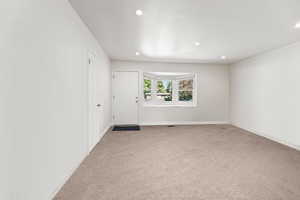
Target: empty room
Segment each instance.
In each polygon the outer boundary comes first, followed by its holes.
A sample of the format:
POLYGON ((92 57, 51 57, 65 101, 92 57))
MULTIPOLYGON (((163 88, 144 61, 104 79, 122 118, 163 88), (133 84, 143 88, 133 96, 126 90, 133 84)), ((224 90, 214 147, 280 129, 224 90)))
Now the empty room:
POLYGON ((300 0, 81 0, 1 0, 0 5, 0 158, 0 200, 300 200, 300 0))

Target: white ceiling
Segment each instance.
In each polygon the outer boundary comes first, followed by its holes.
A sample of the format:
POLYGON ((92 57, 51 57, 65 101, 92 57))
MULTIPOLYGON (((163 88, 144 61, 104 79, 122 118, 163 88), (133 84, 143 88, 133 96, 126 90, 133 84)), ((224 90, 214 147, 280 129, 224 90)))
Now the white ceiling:
POLYGON ((231 63, 271 49, 286 45, 300 40, 300 29, 295 29, 294 25, 300 21, 300 0, 69 0, 96 37, 104 49, 112 59, 128 60, 208 63, 231 63), (139 17, 134 14, 137 9, 141 9, 145 14, 139 17), (220 57, 226 55, 228 59, 222 61, 220 57), (135 55, 136 50, 140 52, 140 56, 135 55), (200 42, 200 46, 195 46, 195 42, 200 42))

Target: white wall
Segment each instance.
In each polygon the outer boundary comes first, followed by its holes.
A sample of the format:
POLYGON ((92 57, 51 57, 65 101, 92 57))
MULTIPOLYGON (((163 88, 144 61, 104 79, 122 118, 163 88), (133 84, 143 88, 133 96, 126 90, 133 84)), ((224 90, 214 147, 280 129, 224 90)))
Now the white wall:
MULTIPOLYGON (((8 19, 2 18, 1 12, 2 10, 1 4, 0 9, 0 22, 1 26, 0 37, 0 200, 9 200, 11 197, 10 183, 13 181, 10 173, 9 173, 13 166, 12 160, 13 156, 13 121, 11 120, 13 116, 12 110, 13 106, 12 97, 14 91, 13 88, 13 82, 14 78, 13 73, 14 68, 9 63, 12 57, 11 58, 12 48, 7 51, 3 51, 5 45, 12 41, 6 41, 3 36, 9 34, 10 24, 4 23, 2 22, 8 19)), ((2 8, 5 9, 9 6, 2 8)))
MULTIPOLYGON (((143 86, 142 79, 143 75, 142 72, 192 72, 197 73, 198 81, 197 79, 198 87, 198 102, 197 107, 144 107, 141 102, 140 109, 140 124, 157 124, 196 123, 206 123, 210 122, 213 123, 217 122, 226 123, 229 117, 229 67, 226 65, 198 64, 182 64, 160 63, 138 62, 132 62, 112 61, 113 71, 122 70, 140 71, 140 94, 144 93, 142 90, 143 86)), ((140 95, 141 99, 144 95, 140 95)))
POLYGON ((0 2, 0 17, 1 22, 0 43, 0 78, 1 82, 0 119, 0 148, 1 155, 0 184, 0 199, 7 200, 13 199, 18 200, 46 200, 51 198, 54 193, 63 183, 65 179, 87 154, 87 51, 93 51, 97 53, 101 62, 99 65, 106 80, 105 105, 105 122, 107 126, 110 122, 111 116, 111 106, 110 79, 111 75, 110 62, 108 58, 71 6, 67 0, 11 0, 0 2), (12 190, 6 188, 8 180, 13 180, 13 186, 12 190), (10 158, 14 158, 15 165, 6 166, 10 158), (14 143, 14 155, 9 147, 14 143), (9 194, 13 190, 15 193, 14 197, 9 194), (7 173, 7 169, 11 169, 11 174, 7 173))
POLYGON ((15 70, 16 66, 14 61, 17 59, 13 56, 16 54, 15 49, 17 42, 13 37, 14 31, 17 24, 14 23, 20 14, 20 12, 22 5, 19 1, 13 1, 5 2, 4 1, 0 3, 0 22, 1 26, 0 37, 0 161, 0 200, 9 200, 13 198, 13 193, 12 184, 15 180, 13 174, 16 170, 13 162, 15 156, 13 146, 14 148, 14 142, 13 142, 15 130, 17 126, 14 119, 17 113, 14 112, 16 106, 15 103, 22 104, 21 100, 19 101, 15 100, 15 70))
POLYGON ((300 128, 299 124, 300 116, 300 88, 300 42, 292 45, 265 53, 261 55, 245 60, 231 66, 231 120, 233 124, 237 126, 271 138, 278 141, 294 146, 300 147, 300 128))

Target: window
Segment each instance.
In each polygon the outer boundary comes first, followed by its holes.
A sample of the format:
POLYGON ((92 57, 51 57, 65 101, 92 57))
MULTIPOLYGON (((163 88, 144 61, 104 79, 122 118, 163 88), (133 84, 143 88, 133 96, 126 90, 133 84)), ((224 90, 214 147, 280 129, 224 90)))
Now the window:
POLYGON ((146 106, 196 106, 196 90, 195 86, 196 76, 195 74, 187 73, 172 73, 154 72, 149 73, 144 73, 144 100, 146 106))
POLYGON ((172 101, 172 81, 170 80, 159 80, 161 81, 157 81, 157 91, 156 95, 158 99, 165 101, 170 101, 168 102, 172 101))
POLYGON ((179 89, 178 91, 179 101, 183 101, 188 102, 193 100, 193 81, 192 79, 190 80, 180 80, 179 83, 179 89))
POLYGON ((152 83, 151 85, 151 80, 147 79, 144 79, 144 97, 145 101, 150 101, 152 99, 151 92, 151 87, 152 83))

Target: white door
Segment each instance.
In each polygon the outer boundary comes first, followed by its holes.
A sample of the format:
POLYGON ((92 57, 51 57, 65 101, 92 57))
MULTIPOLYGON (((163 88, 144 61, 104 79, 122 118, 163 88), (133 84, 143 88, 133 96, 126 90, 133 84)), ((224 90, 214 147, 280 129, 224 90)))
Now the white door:
POLYGON ((89 127, 88 148, 89 152, 92 150, 99 141, 101 137, 101 134, 103 130, 103 120, 104 116, 103 107, 103 96, 102 89, 101 85, 104 85, 100 82, 102 81, 100 68, 97 64, 97 57, 93 54, 89 53, 88 56, 88 75, 89 107, 89 127))
POLYGON ((113 120, 115 125, 131 125, 138 124, 138 118, 139 84, 139 72, 114 72, 113 77, 113 120))

